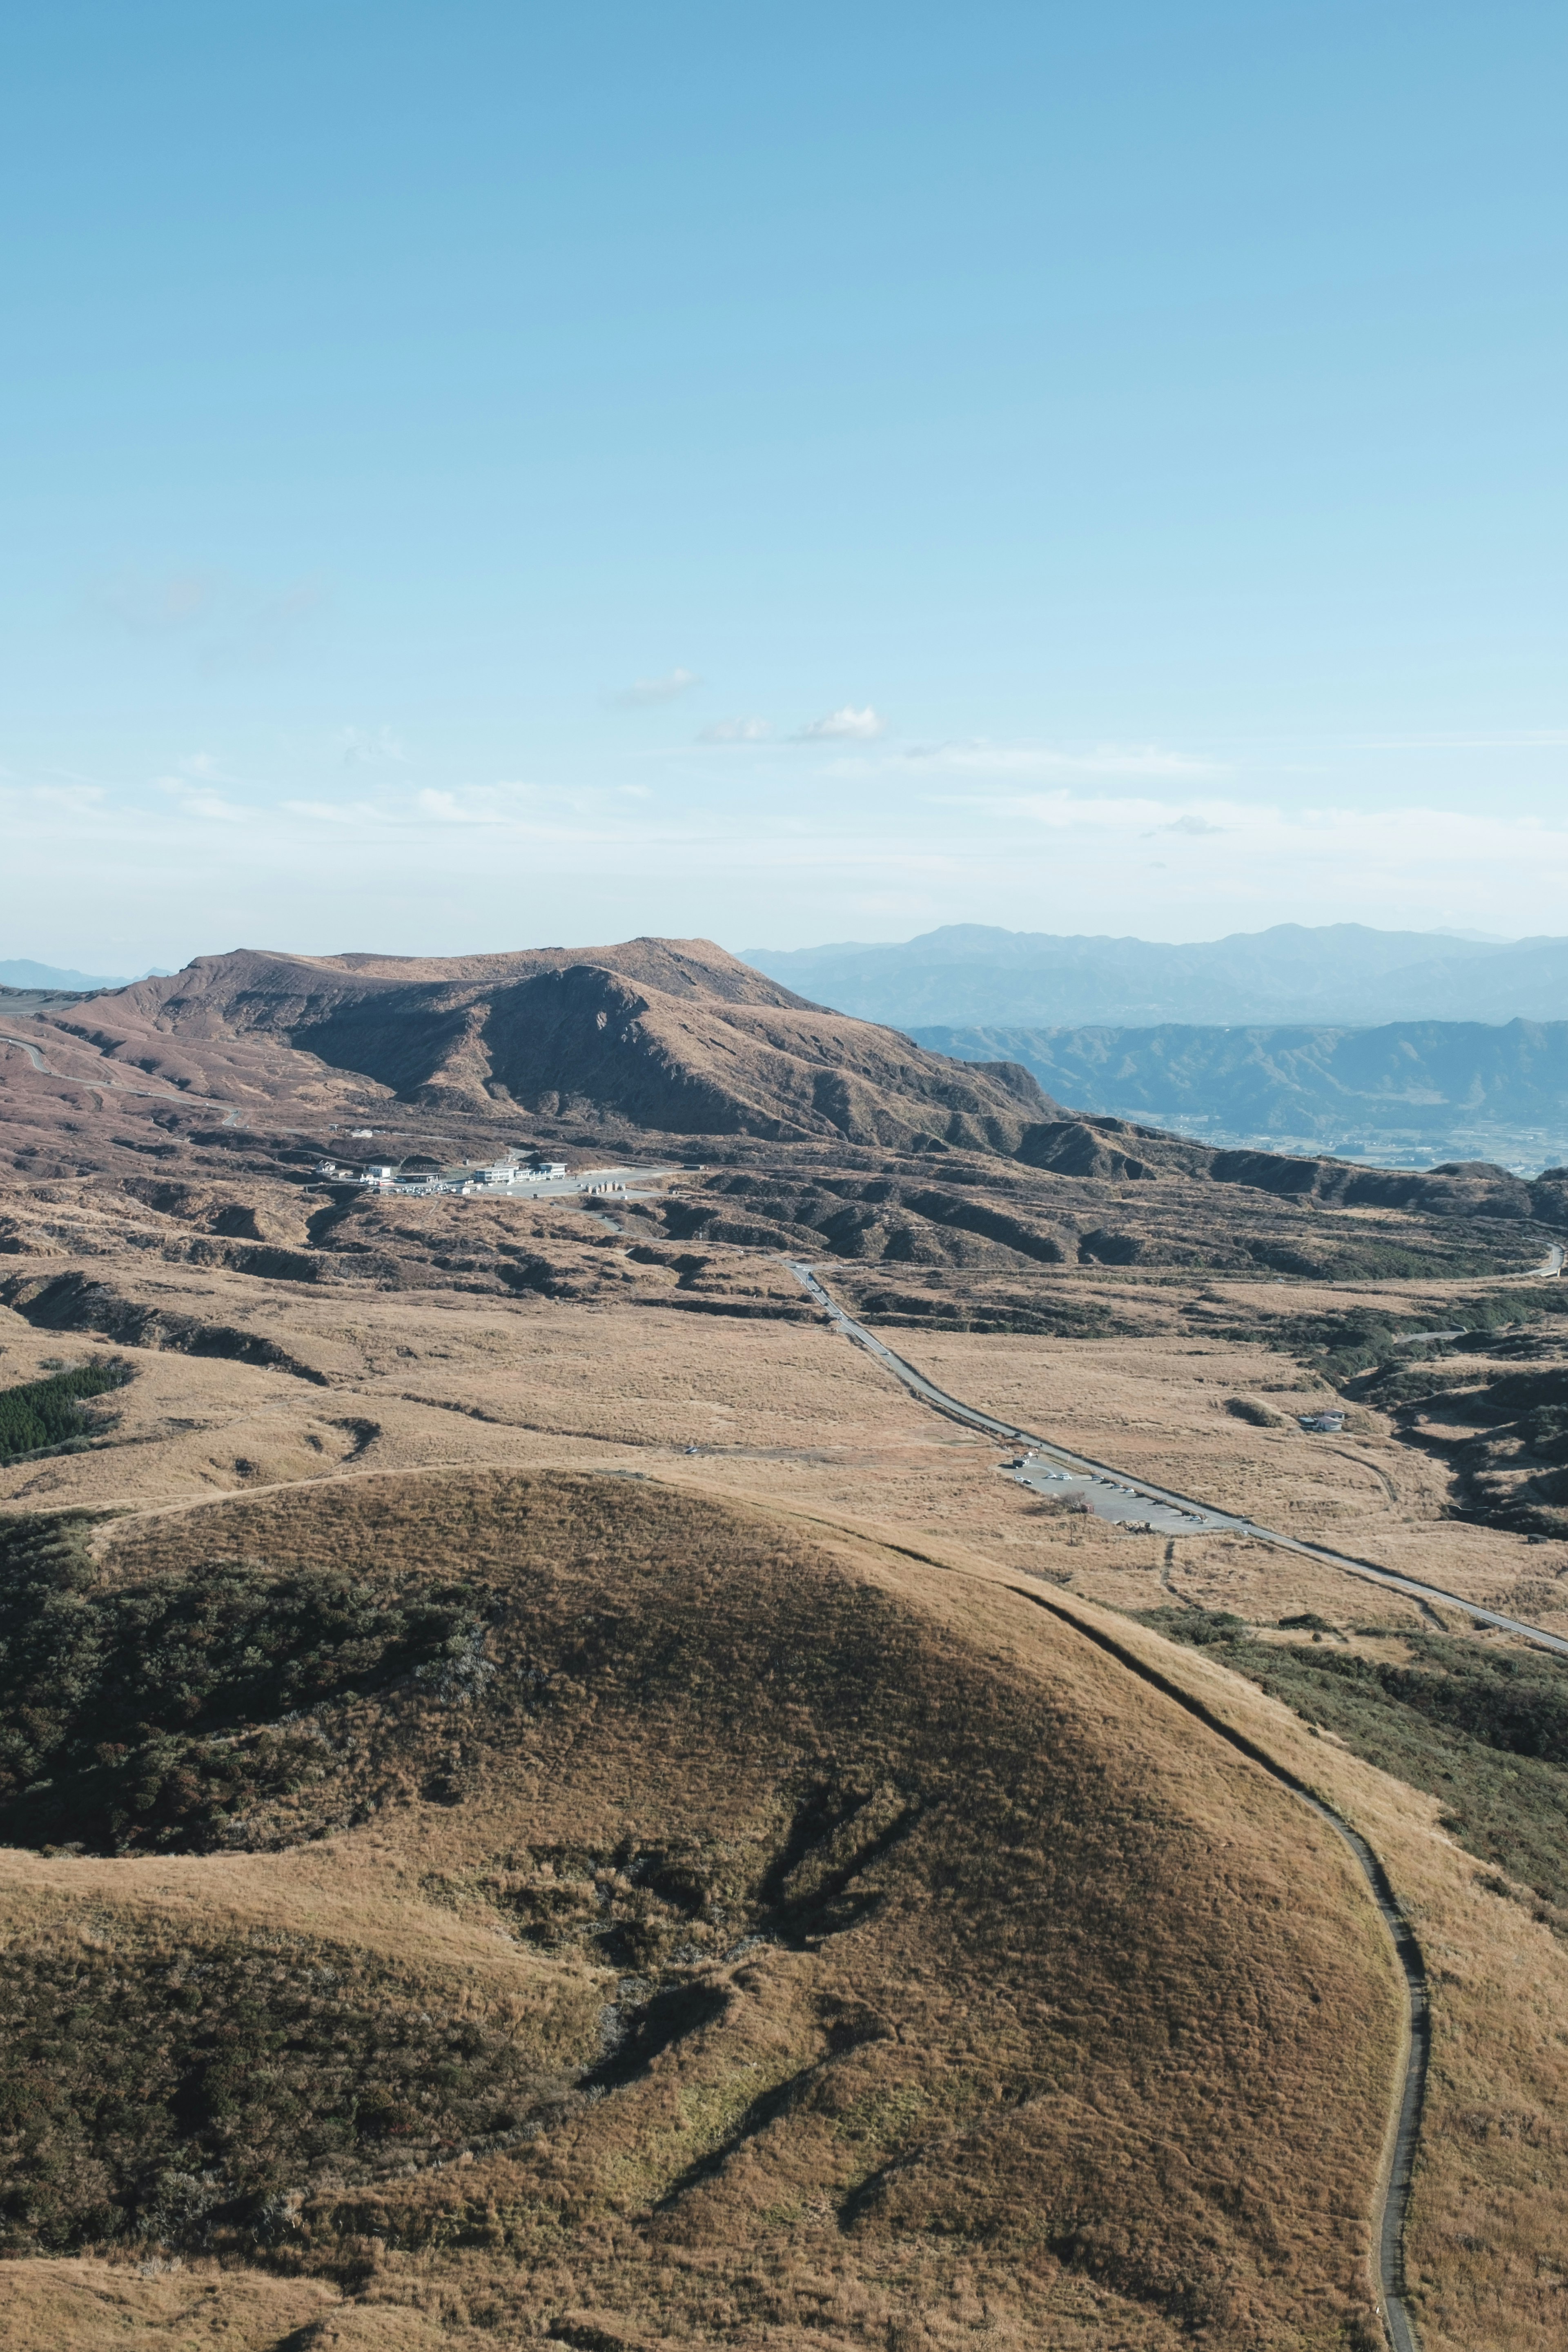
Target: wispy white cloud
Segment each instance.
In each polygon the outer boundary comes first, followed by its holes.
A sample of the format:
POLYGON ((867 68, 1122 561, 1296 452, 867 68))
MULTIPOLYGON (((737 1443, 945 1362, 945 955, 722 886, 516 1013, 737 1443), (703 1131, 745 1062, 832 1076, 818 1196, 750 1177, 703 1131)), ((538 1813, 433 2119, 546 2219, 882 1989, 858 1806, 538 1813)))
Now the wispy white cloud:
POLYGON ((420 816, 435 824, 501 826, 512 821, 512 815, 497 793, 426 789, 416 794, 415 805, 420 816))
POLYGON ((1530 751, 1568 748, 1568 729, 1476 733, 1444 733, 1363 739, 1349 747, 1360 751, 1530 751))
POLYGON ((248 811, 198 778, 194 782, 188 775, 177 774, 157 779, 158 789, 174 800, 184 815, 204 821, 234 824, 246 822, 248 811))
POLYGON ((771 723, 759 716, 718 720, 702 729, 695 740, 700 744, 718 745, 758 742, 769 738, 772 732, 771 723))
POLYGON ((692 748, 688 726, 684 751, 660 751, 658 787, 521 777, 426 782, 427 767, 340 765, 324 730, 289 751, 287 778, 228 772, 227 738, 132 781, 58 770, 0 770, 0 835, 16 907, 59 906, 110 938, 131 902, 145 934, 118 946, 110 968, 130 969, 279 930, 278 909, 312 908, 298 943, 455 950, 486 929, 518 940, 705 929, 731 938, 891 936, 956 920, 1195 939, 1279 922, 1363 921, 1384 928, 1478 927, 1503 935, 1568 929, 1568 821, 1557 802, 1531 822, 1478 795, 1462 813, 1435 805, 1436 791, 1384 794, 1375 807, 1317 777, 1230 782, 1187 750, 1144 744, 938 746, 913 758, 897 744, 839 739, 801 750, 781 737, 741 763, 788 764, 788 793, 734 789, 735 761, 692 748))
POLYGON ((1102 743, 1073 750, 1037 744, 1011 744, 980 740, 914 747, 900 756, 925 766, 962 773, 1018 778, 1052 776, 1167 779, 1220 776, 1227 772, 1223 765, 1205 757, 1156 744, 1102 743))
POLYGON ((615 708, 636 709, 658 706, 675 700, 700 682, 696 673, 678 667, 664 676, 641 678, 616 691, 610 698, 615 708))
POLYGON ((347 826, 363 821, 377 822, 381 814, 368 804, 289 798, 280 803, 281 813, 286 815, 302 817, 310 822, 347 826))
POLYGON ((15 817, 28 810, 38 812, 47 819, 50 814, 83 816, 101 811, 110 796, 104 786, 81 783, 34 783, 22 785, 0 784, 0 805, 15 817))
POLYGON ((428 837, 479 830, 531 841, 605 840, 622 835, 631 838, 647 822, 641 806, 652 798, 647 786, 563 787, 507 782, 385 793, 376 798, 289 797, 279 804, 282 817, 359 831, 363 835, 388 840, 425 833, 428 837))
POLYGON ((847 705, 810 722, 801 729, 795 740, 802 741, 867 741, 876 740, 885 732, 887 721, 870 706, 860 709, 847 705))

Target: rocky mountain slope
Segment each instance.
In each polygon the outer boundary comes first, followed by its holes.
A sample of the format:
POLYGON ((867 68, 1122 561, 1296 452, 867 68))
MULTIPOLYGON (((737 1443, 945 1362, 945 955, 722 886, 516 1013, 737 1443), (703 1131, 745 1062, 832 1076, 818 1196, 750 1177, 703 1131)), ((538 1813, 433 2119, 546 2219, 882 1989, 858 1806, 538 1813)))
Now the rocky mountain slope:
MULTIPOLYGON (((160 1253, 294 1280, 457 1281, 500 1288, 578 1282, 542 1232, 516 1257, 518 1208, 468 1204, 461 1246, 425 1234, 419 1204, 311 1185, 317 1158, 455 1163, 538 1140, 583 1168, 616 1158, 684 1173, 676 1196, 638 1203, 628 1237, 676 1270, 683 1295, 707 1277, 686 1264, 694 1244, 811 1253, 942 1276, 963 1315, 988 1284, 987 1322, 1048 1328, 1060 1302, 1039 1286, 1043 1270, 1093 1266, 1267 1268, 1295 1278, 1514 1272, 1542 1262, 1568 1223, 1568 1185, 1554 1170, 1531 1183, 1481 1162, 1416 1173, 1202 1144, 1125 1120, 1065 1112, 1013 1065, 951 1062, 876 1025, 821 1013, 703 943, 642 941, 605 949, 412 964, 360 955, 311 961, 244 953, 202 961, 180 974, 13 1018, 0 1035, 0 1160, 32 1194, 0 1203, 0 1249, 26 1257, 86 1185, 100 1214, 104 1182, 171 1223, 160 1253), (265 1210, 232 1187, 268 1186, 265 1210), (46 1208, 36 1188, 66 1186, 46 1208)), ((928 1302, 885 1309, 925 1315, 928 1302)))
POLYGON ((332 1073, 438 1110, 490 1112, 515 1108, 546 1118, 609 1122, 675 1135, 756 1135, 781 1140, 820 1137, 892 1146, 953 1144, 1008 1150, 1055 1108, 1021 1069, 952 1065, 871 1024, 821 1011, 706 942, 640 940, 613 947, 438 960, 400 960, 363 955, 307 959, 246 951, 199 960, 174 977, 149 980, 55 1013, 48 1025, 60 1035, 178 1087, 210 1094, 297 1096, 332 1073))

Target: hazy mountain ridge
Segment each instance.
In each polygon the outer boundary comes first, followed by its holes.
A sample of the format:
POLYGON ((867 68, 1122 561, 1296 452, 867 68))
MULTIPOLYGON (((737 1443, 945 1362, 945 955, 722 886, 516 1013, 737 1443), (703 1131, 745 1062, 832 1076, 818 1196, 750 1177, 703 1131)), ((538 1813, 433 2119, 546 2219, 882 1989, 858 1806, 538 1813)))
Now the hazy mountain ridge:
POLYGON ((1477 1023, 1394 1023, 1373 1028, 1300 1025, 1220 1027, 1170 1024, 1148 1027, 931 1026, 913 1033, 926 1047, 962 1058, 1008 1057, 1029 1068, 1039 1081, 1090 1112, 1136 1118, 1202 1114, 1235 1130, 1283 1135, 1341 1135, 1356 1124, 1445 1134, 1461 1118, 1490 1123, 1568 1125, 1568 1022, 1537 1023, 1520 1020, 1498 1026, 1477 1023))
POLYGON ((1124 938, 1018 933, 982 925, 947 926, 906 942, 880 945, 848 943, 791 951, 747 950, 743 960, 776 980, 844 1011, 907 1028, 1002 1024, 1044 1027, 1317 1023, 1362 1027, 1400 1021, 1547 1022, 1568 1017, 1568 940, 1545 938, 1498 943, 1343 924, 1314 929, 1290 924, 1205 942, 1174 944, 1124 938))
POLYGON ((0 990, 58 992, 84 992, 126 985, 128 976, 92 976, 72 969, 58 968, 24 958, 0 961, 0 990))

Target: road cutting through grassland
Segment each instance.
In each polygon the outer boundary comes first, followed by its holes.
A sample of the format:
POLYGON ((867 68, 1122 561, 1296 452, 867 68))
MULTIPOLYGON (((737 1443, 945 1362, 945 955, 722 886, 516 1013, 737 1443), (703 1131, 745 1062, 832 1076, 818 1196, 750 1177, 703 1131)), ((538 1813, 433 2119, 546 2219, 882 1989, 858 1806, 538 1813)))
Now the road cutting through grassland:
MULTIPOLYGON (((1430 2053, 1430 1998, 1421 1948, 1378 1854, 1354 1826, 1260 1746, 1128 1646, 1032 1587, 1014 1587, 1022 1596, 1068 1623, 1143 1680, 1154 1685, 1275 1779, 1323 1820, 1349 1849, 1377 1908, 1405 1987, 1400 2068, 1391 2104, 1374 2217, 1378 2309, 1391 2352, 1419 2352, 1419 2340, 1405 2297, 1404 2248, 1430 2053)), ((938 1387, 841 1309, 810 1265, 784 1260, 837 1330, 871 1355, 924 1402, 984 1433, 1030 1447, 1035 1460, 1016 1466, 1020 1481, 1042 1491, 1081 1496, 1099 1515, 1124 1525, 1183 1534, 1233 1532, 1314 1558, 1419 1598, 1439 1598, 1487 1622, 1507 1628, 1568 1654, 1568 1642, 1395 1574, 1261 1528, 1254 1523, 1126 1476, 957 1400, 938 1387)))
POLYGON ((812 1265, 786 1258, 784 1262, 837 1330, 870 1355, 931 1408, 999 1441, 1028 1447, 1032 1458, 1016 1465, 1016 1475, 1037 1491, 1082 1499, 1098 1517, 1170 1536, 1231 1534, 1297 1554, 1427 1604, 1442 1602, 1478 1622, 1521 1637, 1560 1655, 1568 1656, 1568 1639, 1392 1570, 1300 1539, 1145 1481, 965 1403, 942 1390, 845 1311, 834 1299, 812 1265))

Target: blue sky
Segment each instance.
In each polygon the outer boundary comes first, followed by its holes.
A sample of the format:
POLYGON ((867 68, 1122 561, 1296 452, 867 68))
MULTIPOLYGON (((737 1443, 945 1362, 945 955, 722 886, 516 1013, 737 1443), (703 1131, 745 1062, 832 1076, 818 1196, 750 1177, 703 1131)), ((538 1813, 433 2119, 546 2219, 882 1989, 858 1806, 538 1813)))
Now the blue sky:
POLYGON ((430 952, 676 931, 753 946, 902 936, 949 919, 1191 939, 1284 919, 1568 931, 1564 237, 1561 121, 1568 26, 1561 6, 1325 0, 1236 5, 734 6, 337 0, 56 0, 0 32, 5 360, 0 615, 1 953, 121 971, 239 944, 430 952))

